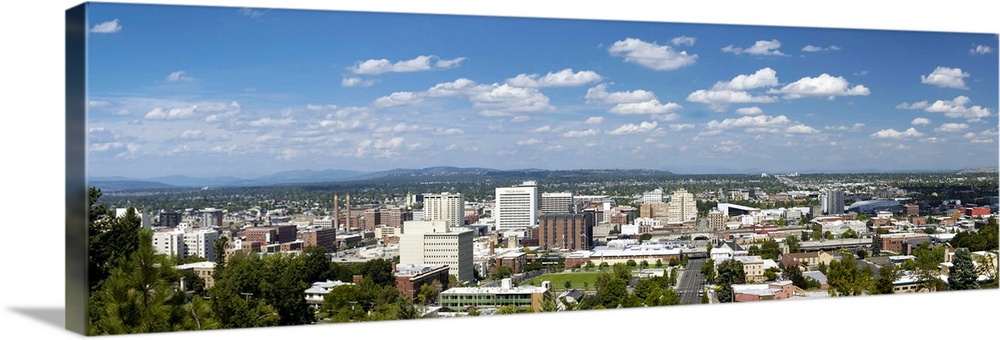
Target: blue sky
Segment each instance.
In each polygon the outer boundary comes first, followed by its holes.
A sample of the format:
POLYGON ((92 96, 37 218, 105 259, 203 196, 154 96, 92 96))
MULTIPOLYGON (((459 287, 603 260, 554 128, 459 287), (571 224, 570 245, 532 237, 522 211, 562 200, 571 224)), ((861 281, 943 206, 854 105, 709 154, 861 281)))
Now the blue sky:
POLYGON ((576 20, 207 7, 91 4, 88 20, 88 171, 91 176, 151 177, 169 175, 252 177, 292 169, 345 169, 367 171, 447 165, 508 169, 647 168, 685 173, 720 172, 832 172, 959 169, 997 165, 998 43, 994 34, 916 32, 576 20))

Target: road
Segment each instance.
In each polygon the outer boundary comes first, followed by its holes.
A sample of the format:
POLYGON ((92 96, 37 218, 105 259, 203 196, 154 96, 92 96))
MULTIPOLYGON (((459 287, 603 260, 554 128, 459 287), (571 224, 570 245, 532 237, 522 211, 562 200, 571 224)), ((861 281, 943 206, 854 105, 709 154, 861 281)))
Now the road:
POLYGON ((701 304, 701 297, 697 294, 704 289, 704 278, 700 271, 701 266, 706 262, 706 259, 689 259, 688 264, 683 271, 680 276, 676 290, 681 294, 681 304, 701 304))

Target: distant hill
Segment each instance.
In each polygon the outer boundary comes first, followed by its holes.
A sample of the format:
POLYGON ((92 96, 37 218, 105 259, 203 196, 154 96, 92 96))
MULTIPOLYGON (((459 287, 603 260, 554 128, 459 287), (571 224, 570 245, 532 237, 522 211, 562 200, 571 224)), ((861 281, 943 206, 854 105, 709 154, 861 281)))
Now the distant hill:
POLYGON ((957 173, 960 174, 982 173, 996 173, 1000 172, 1000 169, 996 168, 993 168, 987 167, 985 168, 979 168, 962 170, 957 173))

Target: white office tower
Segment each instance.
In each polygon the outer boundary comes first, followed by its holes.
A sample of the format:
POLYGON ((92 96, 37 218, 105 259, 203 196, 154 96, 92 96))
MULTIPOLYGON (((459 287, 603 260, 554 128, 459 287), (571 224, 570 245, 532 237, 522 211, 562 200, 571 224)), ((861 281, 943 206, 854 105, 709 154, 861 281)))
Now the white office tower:
POLYGON ((412 265, 422 264, 433 265, 447 265, 449 269, 449 275, 455 275, 459 281, 470 281, 474 279, 473 268, 473 232, 469 230, 452 232, 445 221, 441 220, 433 221, 404 221, 399 243, 400 263, 412 265))
POLYGON ((519 186, 502 188, 496 188, 495 193, 495 224, 497 230, 517 228, 530 228, 536 224, 537 204, 537 188, 534 181, 526 182, 519 186))
POLYGON ((697 217, 697 210, 693 194, 687 192, 685 189, 681 188, 673 192, 670 199, 668 214, 668 223, 680 223, 692 221, 695 221, 697 217))
POLYGON ((422 220, 431 221, 441 220, 446 222, 448 226, 463 226, 465 221, 465 203, 464 196, 460 193, 454 193, 444 192, 439 194, 423 193, 424 205, 423 210, 424 214, 422 220))
POLYGON ((540 205, 540 214, 551 213, 567 213, 572 211, 573 198, 572 193, 550 193, 546 192, 541 194, 540 205))
POLYGON ((664 196, 662 189, 655 189, 655 190, 643 193, 642 200, 643 203, 662 203, 664 196))
POLYGON ((169 255, 176 255, 183 259, 192 256, 198 256, 213 261, 215 260, 214 245, 219 236, 218 232, 213 229, 194 229, 188 228, 180 228, 167 231, 154 232, 152 240, 154 249, 157 253, 169 255))

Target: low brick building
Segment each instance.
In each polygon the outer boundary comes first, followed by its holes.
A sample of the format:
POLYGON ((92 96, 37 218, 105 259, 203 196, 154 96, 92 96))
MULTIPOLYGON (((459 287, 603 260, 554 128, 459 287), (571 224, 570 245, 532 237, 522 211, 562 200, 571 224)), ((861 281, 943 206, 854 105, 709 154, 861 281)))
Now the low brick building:
POLYGON ((449 281, 449 269, 447 265, 409 264, 396 264, 394 274, 396 281, 396 288, 402 294, 416 301, 421 286, 428 284, 434 284, 434 280, 443 286, 438 289, 446 289, 449 281))

